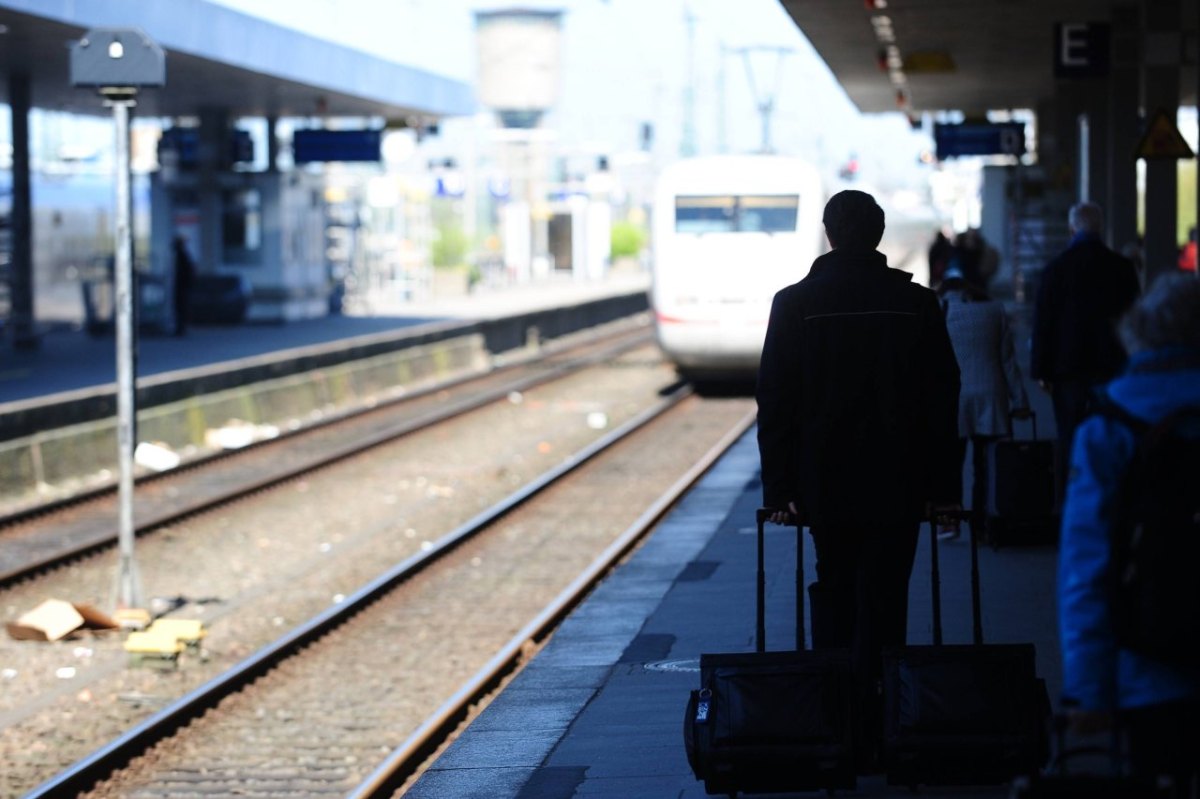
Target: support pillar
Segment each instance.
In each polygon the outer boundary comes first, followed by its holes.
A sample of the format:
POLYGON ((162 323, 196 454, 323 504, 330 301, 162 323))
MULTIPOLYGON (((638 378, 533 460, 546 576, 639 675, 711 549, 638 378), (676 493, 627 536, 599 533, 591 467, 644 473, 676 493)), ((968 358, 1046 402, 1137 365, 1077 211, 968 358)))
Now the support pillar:
POLYGON ((11 235, 10 321, 14 346, 23 349, 36 349, 39 345, 34 326, 34 273, 32 251, 32 201, 29 144, 29 113, 31 106, 31 79, 27 73, 15 72, 9 74, 8 95, 11 113, 12 171, 11 235))
POLYGON ((277 132, 277 118, 269 115, 266 119, 266 133, 267 159, 266 172, 276 172, 278 168, 278 158, 279 150, 277 132))
POLYGON ((1079 116, 1083 108, 1078 96, 1078 89, 1075 85, 1060 81, 1052 98, 1039 104, 1037 108, 1038 120, 1038 157, 1044 171, 1049 189, 1075 202, 1079 181, 1078 165, 1080 160, 1079 143, 1079 116))
POLYGON ((1077 194, 1079 201, 1095 202, 1107 213, 1109 206, 1109 185, 1107 174, 1110 167, 1109 152, 1109 131, 1110 101, 1107 84, 1102 81, 1092 81, 1083 93, 1085 107, 1078 117, 1081 136, 1078 147, 1078 159, 1077 194))
MULTIPOLYGON (((1173 123, 1177 118, 1180 90, 1182 40, 1180 31, 1181 11, 1179 0, 1148 0, 1144 5, 1144 43, 1143 56, 1144 104, 1147 120, 1159 110, 1165 111, 1173 123)), ((1147 159, 1146 166, 1145 208, 1145 257, 1147 282, 1151 281, 1159 274, 1173 270, 1177 261, 1177 162, 1173 159, 1147 159)))
POLYGON ((1111 16, 1111 68, 1109 80, 1109 129, 1107 176, 1107 235, 1109 246, 1118 251, 1137 240, 1137 167, 1136 150, 1139 138, 1138 110, 1140 106, 1141 20, 1139 6, 1123 5, 1112 8, 1111 16))
POLYGON ((220 176, 227 168, 229 155, 228 115, 224 109, 204 108, 199 113, 200 120, 197 170, 198 180, 198 203, 200 235, 199 248, 200 272, 213 272, 221 266, 223 247, 222 213, 223 205, 220 176))

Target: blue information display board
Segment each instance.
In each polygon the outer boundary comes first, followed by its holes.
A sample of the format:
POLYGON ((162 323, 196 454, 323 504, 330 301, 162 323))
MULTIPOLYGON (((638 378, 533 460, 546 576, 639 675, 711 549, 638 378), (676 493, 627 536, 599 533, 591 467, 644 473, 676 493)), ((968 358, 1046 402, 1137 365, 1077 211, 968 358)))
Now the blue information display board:
POLYGON ((302 129, 293 132, 293 158, 296 163, 319 162, 376 162, 381 160, 382 130, 342 130, 302 129))
MULTIPOLYGON (((200 137, 198 128, 189 128, 173 127, 164 131, 159 141, 160 161, 165 160, 162 155, 166 151, 173 151, 175 155, 175 166, 182 169, 194 168, 198 164, 200 137)), ((255 157, 253 141, 249 132, 241 129, 231 129, 229 133, 229 147, 227 155, 229 163, 246 163, 253 162, 255 157)))
POLYGON ((1025 125, 1019 122, 1008 123, 985 123, 937 124, 933 127, 938 160, 961 156, 998 155, 1020 156, 1025 153, 1025 125))

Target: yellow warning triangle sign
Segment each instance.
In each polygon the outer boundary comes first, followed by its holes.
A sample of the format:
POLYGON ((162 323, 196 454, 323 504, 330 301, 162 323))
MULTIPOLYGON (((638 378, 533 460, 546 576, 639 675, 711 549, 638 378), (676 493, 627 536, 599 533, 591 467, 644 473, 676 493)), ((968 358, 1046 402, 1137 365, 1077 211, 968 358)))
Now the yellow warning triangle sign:
POLYGON ((1155 113, 1150 122, 1137 147, 1136 157, 1147 159, 1185 159, 1194 157, 1194 153, 1166 111, 1160 108, 1155 113))

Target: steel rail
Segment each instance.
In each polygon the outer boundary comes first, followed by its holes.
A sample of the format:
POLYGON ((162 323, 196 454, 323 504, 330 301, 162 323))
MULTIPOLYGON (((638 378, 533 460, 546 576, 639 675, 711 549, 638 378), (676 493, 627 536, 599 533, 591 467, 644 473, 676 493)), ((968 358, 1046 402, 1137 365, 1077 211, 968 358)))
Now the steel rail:
MULTIPOLYGON (((653 333, 640 327, 598 335, 592 339, 549 351, 543 351, 541 355, 507 361, 480 372, 467 373, 405 393, 389 396, 369 404, 358 404, 329 414, 316 421, 304 424, 294 429, 282 430, 278 436, 252 442, 236 449, 208 452, 188 459, 175 468, 162 472, 143 473, 135 478, 135 485, 144 485, 170 478, 249 451, 284 443, 289 440, 332 426, 341 422, 388 409, 507 372, 531 367, 541 359, 557 358, 576 350, 585 349, 611 339, 618 342, 628 339, 638 342, 650 342, 653 333)), ((109 481, 102 484, 78 490, 67 496, 59 497, 18 509, 0 513, 0 530, 80 504, 115 494, 117 482, 109 481)))
MULTIPOLYGON (((561 361, 536 374, 519 379, 482 393, 464 398, 377 432, 374 436, 341 447, 283 470, 232 488, 216 496, 191 502, 183 501, 174 508, 139 519, 134 535, 140 536, 157 529, 295 479, 493 403, 513 392, 526 390, 552 381, 650 341, 650 332, 640 330, 637 335, 621 336, 618 341, 599 351, 561 361)), ((44 556, 32 558, 24 563, 0 571, 0 588, 44 570, 112 545, 118 537, 114 529, 100 529, 92 536, 78 540, 44 556)), ((428 393, 445 390, 448 385, 429 388, 428 393)), ((411 400, 419 395, 413 394, 399 399, 411 400)), ((462 383, 477 379, 479 375, 466 378, 462 383)), ((332 422, 345 421, 346 416, 332 422)))
POLYGON ((754 423, 756 417, 751 413, 745 416, 645 511, 568 586, 508 642, 505 646, 398 747, 357 787, 347 795, 347 799, 377 799, 394 794, 468 717, 471 707, 497 689, 505 678, 525 665, 530 646, 545 640, 629 551, 633 549, 676 503, 754 423))
POLYGON ((690 388, 683 385, 656 405, 631 419, 440 538, 429 549, 410 556, 335 605, 290 631, 223 673, 197 688, 51 779, 34 788, 24 799, 52 799, 79 794, 134 757, 254 680, 305 646, 345 622, 384 594, 428 568, 510 512, 531 499, 552 484, 659 417, 691 394, 690 388))

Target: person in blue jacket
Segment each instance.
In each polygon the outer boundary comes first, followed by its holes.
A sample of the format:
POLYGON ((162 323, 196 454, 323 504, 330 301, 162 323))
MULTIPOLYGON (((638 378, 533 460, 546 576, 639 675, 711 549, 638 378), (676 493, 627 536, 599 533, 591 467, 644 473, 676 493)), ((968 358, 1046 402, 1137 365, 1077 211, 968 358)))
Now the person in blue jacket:
MULTIPOLYGON (((1196 779, 1200 761, 1200 671, 1156 660, 1118 646, 1113 635, 1109 594, 1110 540, 1116 517, 1120 483, 1133 458, 1138 433, 1109 415, 1093 415, 1077 428, 1062 522, 1058 594, 1064 673, 1063 699, 1076 731, 1095 732, 1116 722, 1128 737, 1130 762, 1135 773, 1148 775, 1173 774, 1179 795, 1191 795, 1181 783, 1196 779)), ((1110 401, 1151 425, 1182 406, 1200 406, 1200 280, 1191 275, 1161 276, 1123 319, 1118 332, 1131 357, 1125 371, 1105 387, 1110 401)))

